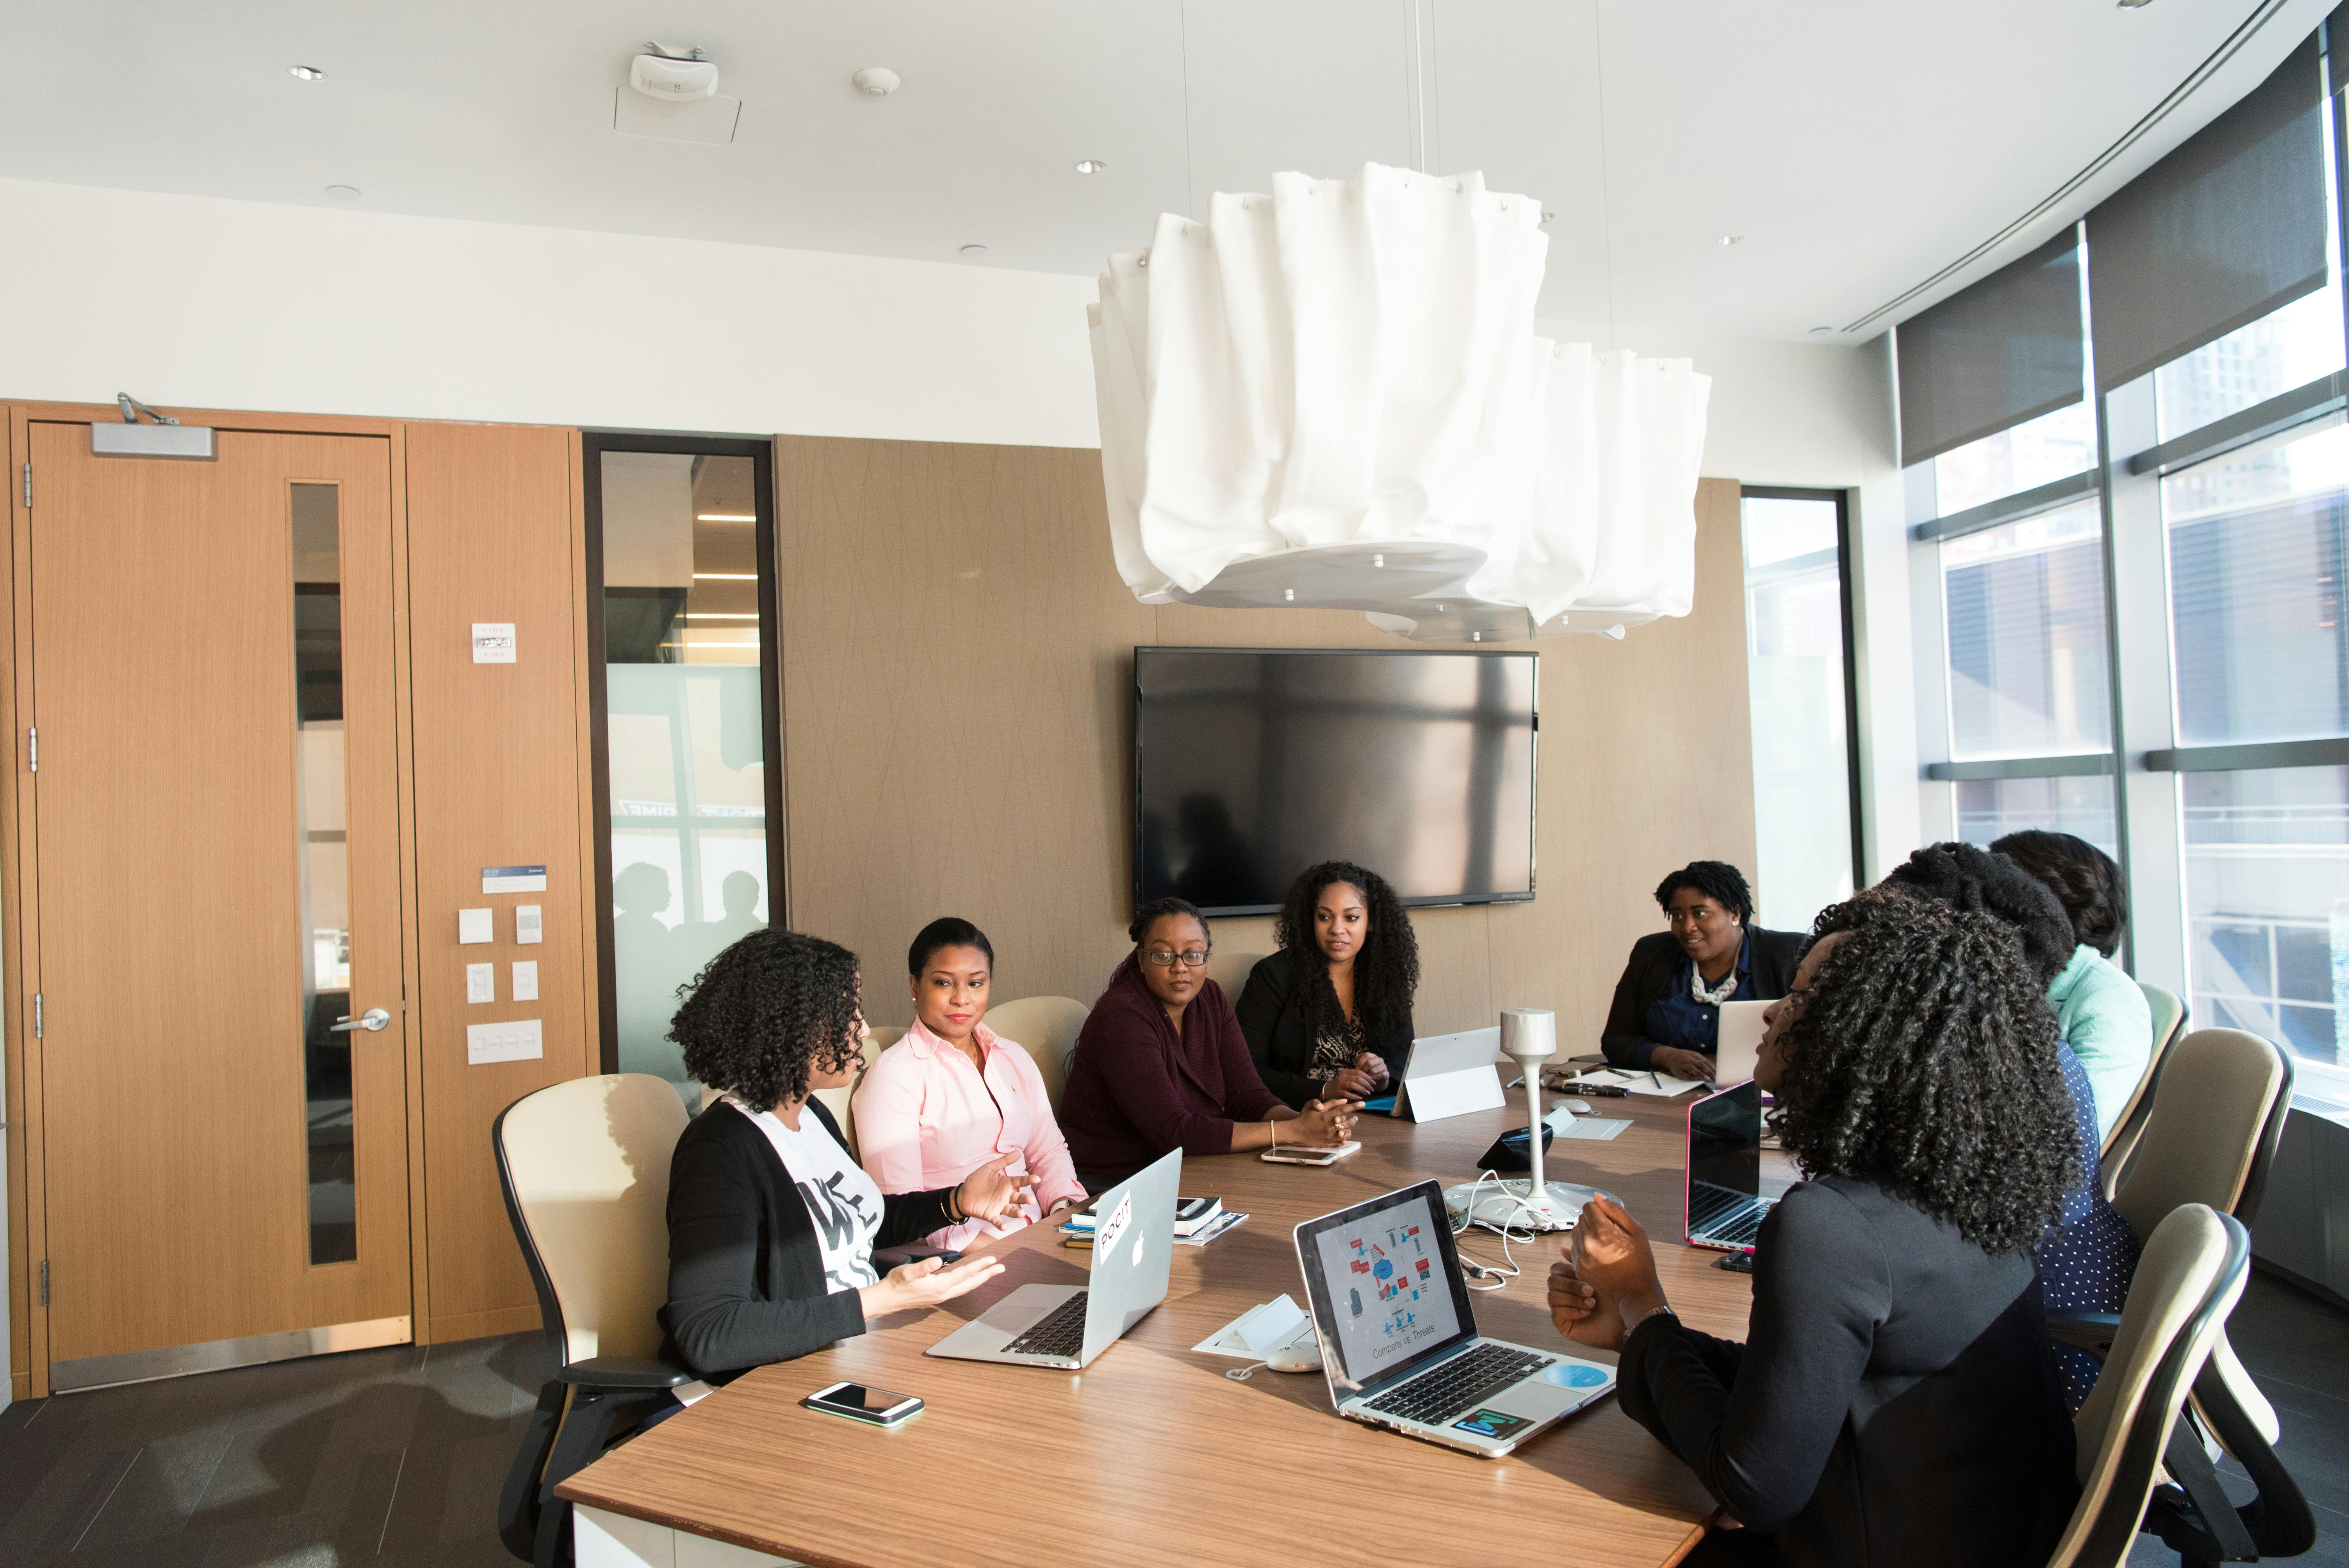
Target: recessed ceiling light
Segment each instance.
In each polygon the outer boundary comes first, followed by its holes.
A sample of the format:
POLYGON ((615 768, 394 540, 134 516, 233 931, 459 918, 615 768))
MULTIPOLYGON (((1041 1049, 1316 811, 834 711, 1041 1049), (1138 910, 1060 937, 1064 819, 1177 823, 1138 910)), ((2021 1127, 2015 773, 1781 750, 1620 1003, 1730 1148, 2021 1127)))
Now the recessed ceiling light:
POLYGON ((1089 175, 1106 171, 1108 166, 1105 160, 1091 159, 1078 160, 1074 166, 1077 172, 1089 175))
POLYGON ((852 85, 859 90, 870 96, 887 96, 896 90, 902 83, 897 73, 884 67, 867 67, 856 71, 852 77, 852 85))
POLYGON ((988 251, 988 247, 982 243, 973 243, 960 245, 957 254, 968 259, 974 259, 985 256, 988 251))
POLYGON ((1741 243, 1746 237, 1741 234, 1728 234, 1721 237, 1718 242, 1724 247, 1732 246, 1741 243))
POLYGON ((290 67, 290 74, 296 78, 305 81, 316 81, 324 79, 327 73, 321 68, 306 65, 296 65, 290 67))
POLYGON ((326 193, 332 198, 339 201, 349 201, 360 199, 362 192, 358 188, 345 184, 334 184, 326 188, 326 193))
POLYGON ((696 514, 697 521, 724 522, 753 522, 757 521, 756 514, 703 513, 696 514))

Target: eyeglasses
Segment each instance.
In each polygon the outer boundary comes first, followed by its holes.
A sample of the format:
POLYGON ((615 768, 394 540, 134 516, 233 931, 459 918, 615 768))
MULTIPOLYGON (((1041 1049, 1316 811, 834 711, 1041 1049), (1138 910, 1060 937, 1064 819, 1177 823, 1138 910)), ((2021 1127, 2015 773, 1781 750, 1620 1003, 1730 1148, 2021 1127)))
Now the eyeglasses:
POLYGON ((1203 949, 1187 950, 1180 953, 1164 949, 1150 949, 1143 954, 1144 961, 1154 966, 1163 968, 1174 966, 1178 961, 1187 968, 1202 968, 1209 959, 1209 953, 1203 949))

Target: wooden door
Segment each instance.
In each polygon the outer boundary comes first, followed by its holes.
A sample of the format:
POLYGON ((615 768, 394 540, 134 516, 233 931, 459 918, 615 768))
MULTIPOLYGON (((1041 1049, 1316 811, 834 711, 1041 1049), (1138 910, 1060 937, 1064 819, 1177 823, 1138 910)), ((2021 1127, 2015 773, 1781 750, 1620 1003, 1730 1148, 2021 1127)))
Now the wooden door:
POLYGON ((256 1348, 255 1337, 311 1329, 316 1348, 409 1338, 410 1303, 396 770, 391 474, 386 438, 221 431, 216 462, 93 457, 88 425, 34 422, 29 428, 35 503, 29 516, 34 817, 41 1037, 50 1367, 58 1387, 289 1352, 287 1340, 256 1348), (335 1033, 336 1020, 377 1007, 387 1026, 335 1033), (209 1346, 177 1360, 150 1353, 209 1346))

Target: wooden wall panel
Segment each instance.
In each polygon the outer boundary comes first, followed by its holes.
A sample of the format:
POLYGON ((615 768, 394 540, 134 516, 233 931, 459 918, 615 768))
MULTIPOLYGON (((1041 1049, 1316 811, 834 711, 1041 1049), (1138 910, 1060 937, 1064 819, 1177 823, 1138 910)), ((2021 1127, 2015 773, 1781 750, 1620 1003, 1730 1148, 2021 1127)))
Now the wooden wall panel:
MULTIPOLYGON (((1136 645, 1402 647, 1351 613, 1219 611, 1138 605, 1113 570, 1096 452, 785 437, 775 443, 793 923, 864 954, 868 1015, 877 1026, 911 1019, 897 956, 923 922, 951 912, 978 922, 997 944, 999 998, 1053 992, 1090 1001, 1123 952, 1130 883, 1131 650, 1136 645)), ((1592 1045, 1631 941, 1661 923, 1649 893, 1665 872, 1695 858, 1725 858, 1751 869, 1754 845, 1736 483, 1707 480, 1700 489, 1697 583, 1692 615, 1632 629, 1623 642, 1579 637, 1542 642, 1537 899, 1531 904, 1419 911, 1423 976, 1416 1017, 1427 1032, 1482 1026, 1503 1006, 1555 1006, 1568 1040, 1592 1045)), ((1269 919, 1216 922, 1220 948, 1269 949, 1269 919)))
POLYGON ((573 434, 545 428, 418 424, 407 427, 408 580, 414 753, 418 955, 427 1226, 429 1306, 419 1302, 418 1339, 450 1340, 529 1328, 538 1322, 534 1296, 502 1208, 489 1134, 497 1113, 524 1092, 592 1070, 595 1057, 589 987, 593 937, 583 929, 582 769, 577 697, 584 657, 575 598, 573 434), (543 1059, 468 1066, 466 1026, 529 1016, 543 1020, 543 1059), (548 868, 544 892, 483 894, 482 867, 540 863, 548 868), (513 623, 518 661, 511 665, 472 663, 472 624, 513 623), (485 946, 457 944, 457 910, 485 905, 495 909, 496 941, 485 946), (468 1005, 462 971, 469 961, 496 965, 497 1003, 468 1005), (544 943, 516 946, 513 908, 531 902, 543 909, 544 943), (511 964, 519 958, 539 963, 539 1000, 511 1000, 511 964))

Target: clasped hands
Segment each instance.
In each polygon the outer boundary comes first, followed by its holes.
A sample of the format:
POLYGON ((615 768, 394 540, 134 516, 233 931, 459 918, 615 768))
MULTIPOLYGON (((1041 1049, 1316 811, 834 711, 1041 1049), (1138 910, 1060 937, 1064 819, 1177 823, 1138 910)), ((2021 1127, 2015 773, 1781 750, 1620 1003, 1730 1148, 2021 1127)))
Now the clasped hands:
POLYGON ((1340 1069, 1324 1082, 1320 1094, 1321 1099, 1362 1100, 1372 1098, 1386 1087, 1390 1078, 1389 1069, 1383 1059, 1371 1051, 1360 1052, 1351 1066, 1340 1069))
POLYGON ((1612 1199, 1595 1195, 1584 1205, 1568 1241, 1566 1257, 1551 1265, 1547 1294, 1554 1325, 1564 1338, 1596 1348, 1619 1350, 1630 1329, 1666 1301, 1658 1275, 1652 1249, 1642 1227, 1612 1199))

